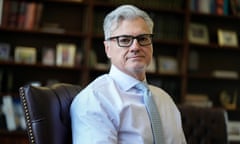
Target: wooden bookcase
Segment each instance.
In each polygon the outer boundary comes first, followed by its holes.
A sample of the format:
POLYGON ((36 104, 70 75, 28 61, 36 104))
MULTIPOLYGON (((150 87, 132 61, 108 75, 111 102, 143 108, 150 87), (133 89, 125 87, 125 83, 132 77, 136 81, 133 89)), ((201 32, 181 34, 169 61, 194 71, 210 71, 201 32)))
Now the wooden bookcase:
MULTIPOLYGON (((148 12, 155 22, 154 37, 154 55, 156 66, 157 66, 155 71, 148 72, 148 78, 150 82, 164 88, 173 98, 177 104, 182 104, 187 94, 206 94, 216 107, 221 106, 219 99, 221 91, 225 90, 231 94, 235 92, 240 92, 240 78, 229 78, 225 77, 221 78, 213 76, 213 71, 221 70, 233 71, 239 75, 240 69, 240 50, 239 45, 235 48, 227 46, 219 46, 217 33, 219 29, 231 30, 236 32, 239 37, 240 30, 240 18, 236 16, 232 15, 230 7, 228 15, 207 14, 192 10, 190 4, 191 0, 176 0, 172 1, 158 0, 143 1, 133 0, 129 1, 123 0, 44 0, 40 1, 36 0, 22 0, 26 3, 34 3, 42 6, 40 10, 40 16, 36 15, 37 24, 28 29, 19 26, 20 20, 15 18, 20 14, 15 15, 11 12, 10 16, 16 19, 12 24, 6 24, 3 19, 0 28, 0 43, 7 43, 11 46, 9 60, 0 60, 0 97, 9 94, 17 97, 19 87, 32 82, 40 82, 43 86, 55 81, 60 82, 77 84, 84 86, 99 75, 107 72, 107 66, 108 60, 104 53, 102 24, 105 14, 112 10, 117 6, 124 3, 133 4, 142 8, 148 12), (43 48, 50 47, 56 50, 57 43, 71 43, 75 44, 77 53, 81 53, 82 61, 77 63, 71 67, 67 67, 52 65, 44 65, 42 62, 42 56, 43 48), (199 23, 206 26, 209 34, 209 42, 206 44, 193 43, 188 40, 188 31, 191 23, 199 23), (32 64, 14 62, 15 46, 24 46, 36 48, 37 53, 36 58, 37 62, 32 64), (161 73, 158 59, 163 56, 166 56, 174 59, 178 66, 176 72, 165 73, 161 73), (197 66, 194 70, 189 68, 189 64, 192 60, 190 56, 193 52, 197 55, 197 66)), ((0 139, 6 135, 13 135, 11 133, 0 131, 0 139)), ((11 2, 15 0, 3 0, 3 2, 11 2)), ((239 106, 234 112, 240 112, 239 106)), ((19 137, 26 137, 23 133, 19 137)), ((1 16, 4 20, 5 15, 1 16)), ((240 42, 238 37, 238 44, 240 42)))

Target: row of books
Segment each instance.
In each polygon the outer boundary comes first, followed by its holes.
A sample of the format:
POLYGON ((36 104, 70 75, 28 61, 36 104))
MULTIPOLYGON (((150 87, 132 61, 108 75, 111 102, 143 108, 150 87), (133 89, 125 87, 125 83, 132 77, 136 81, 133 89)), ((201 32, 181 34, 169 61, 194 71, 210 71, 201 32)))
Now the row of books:
POLYGON ((191 5, 191 10, 197 12, 209 14, 225 15, 229 15, 229 8, 230 0, 191 0, 190 3, 191 1, 190 7, 191 5))
MULTIPOLYGON (((175 9, 182 8, 182 6, 183 0, 150 0, 146 1, 132 0, 111 0, 112 3, 116 4, 120 4, 127 3, 132 4, 143 5, 147 7, 156 8, 171 8, 175 9)), ((104 1, 110 1, 108 0, 101 0, 104 1)), ((98 1, 100 0, 95 0, 98 1)))
MULTIPOLYGON (((41 56, 42 64, 47 65, 51 65, 51 66, 55 65, 60 66, 66 66, 71 67, 76 66, 80 66, 82 59, 82 52, 78 50, 76 45, 71 43, 59 43, 54 47, 43 47, 41 50, 41 56)), ((37 48, 33 47, 25 46, 16 46, 14 49, 14 61, 18 63, 35 64, 37 63, 37 48)), ((0 61, 11 61, 11 59, 10 52, 11 48, 10 44, 6 43, 0 43, 0 61)))
MULTIPOLYGON (((154 22, 154 38, 159 39, 164 39, 169 40, 174 39, 181 40, 183 37, 183 22, 180 18, 176 16, 172 16, 161 14, 150 13, 150 15, 152 18, 154 22)), ((102 24, 104 16, 105 16, 104 12, 99 12, 95 14, 94 23, 95 25, 93 31, 98 34, 102 34, 103 33, 102 28, 98 25, 101 24, 102 24)))
POLYGON ((183 37, 183 21, 180 17, 176 16, 172 16, 161 14, 156 14, 152 13, 149 15, 153 18, 154 24, 154 38, 160 39, 173 40, 181 40, 183 37))
POLYGON ((208 95, 204 94, 200 94, 196 93, 198 94, 187 94, 185 98, 184 104, 187 105, 199 107, 211 107, 213 106, 213 102, 210 100, 208 95))
POLYGON ((42 8, 42 4, 34 2, 23 1, 5 0, 0 0, 0 26, 13 28, 26 29, 34 29, 38 27, 41 16, 42 8))

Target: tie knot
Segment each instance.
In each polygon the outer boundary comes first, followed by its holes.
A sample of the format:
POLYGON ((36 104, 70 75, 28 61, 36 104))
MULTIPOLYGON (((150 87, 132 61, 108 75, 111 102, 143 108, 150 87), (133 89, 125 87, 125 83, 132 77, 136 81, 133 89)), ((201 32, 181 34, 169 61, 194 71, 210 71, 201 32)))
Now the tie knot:
POLYGON ((145 92, 149 89, 148 88, 146 84, 141 82, 142 83, 139 83, 135 85, 136 89, 141 90, 139 91, 145 92))

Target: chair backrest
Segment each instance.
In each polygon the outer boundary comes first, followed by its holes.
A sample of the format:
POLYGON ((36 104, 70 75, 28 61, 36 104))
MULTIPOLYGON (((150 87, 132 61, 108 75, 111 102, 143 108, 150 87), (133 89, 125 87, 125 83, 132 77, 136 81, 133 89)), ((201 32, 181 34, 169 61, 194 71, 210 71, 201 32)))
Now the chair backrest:
POLYGON ((189 106, 179 106, 179 109, 181 113, 182 117, 183 128, 186 138, 188 144, 226 144, 228 143, 227 130, 227 114, 225 110, 220 108, 204 108, 189 106))
POLYGON ((30 143, 35 144, 72 144, 71 123, 69 111, 70 105, 73 99, 81 90, 80 86, 73 85, 69 84, 59 83, 61 84, 56 84, 50 87, 44 87, 24 86, 19 89, 20 97, 24 111, 27 126, 27 130, 29 138, 30 143))
MULTIPOLYGON (((24 86, 19 89, 20 97, 24 111, 26 121, 29 140, 31 144, 71 144, 72 142, 71 123, 69 111, 70 105, 73 99, 81 90, 80 86, 73 85, 60 83, 61 84, 56 84, 50 87, 44 87, 24 86)), ((228 142, 227 136, 226 115, 226 111, 222 109, 206 108, 200 108, 188 106, 182 106, 182 105, 178 107, 182 116, 183 128, 188 144, 198 144, 202 143, 207 144, 227 144, 228 142)))

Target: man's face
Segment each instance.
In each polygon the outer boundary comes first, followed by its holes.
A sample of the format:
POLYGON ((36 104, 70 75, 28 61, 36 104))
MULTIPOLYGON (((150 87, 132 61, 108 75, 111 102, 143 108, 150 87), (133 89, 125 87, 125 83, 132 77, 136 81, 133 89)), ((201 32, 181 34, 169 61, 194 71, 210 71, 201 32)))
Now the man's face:
MULTIPOLYGON (((111 60, 112 64, 119 68, 122 71, 138 79, 143 80, 145 77, 145 71, 147 66, 150 62, 152 58, 153 51, 152 44, 150 44, 146 46, 142 46, 139 44, 137 39, 133 39, 133 44, 128 47, 122 47, 118 45, 117 39, 112 39, 112 40, 104 42, 105 47, 105 51, 107 55, 111 60)), ((138 36, 144 34, 151 34, 151 32, 149 28, 143 19, 139 18, 132 20, 126 20, 122 21, 117 29, 112 33, 111 37, 113 37, 123 35, 138 36)))

